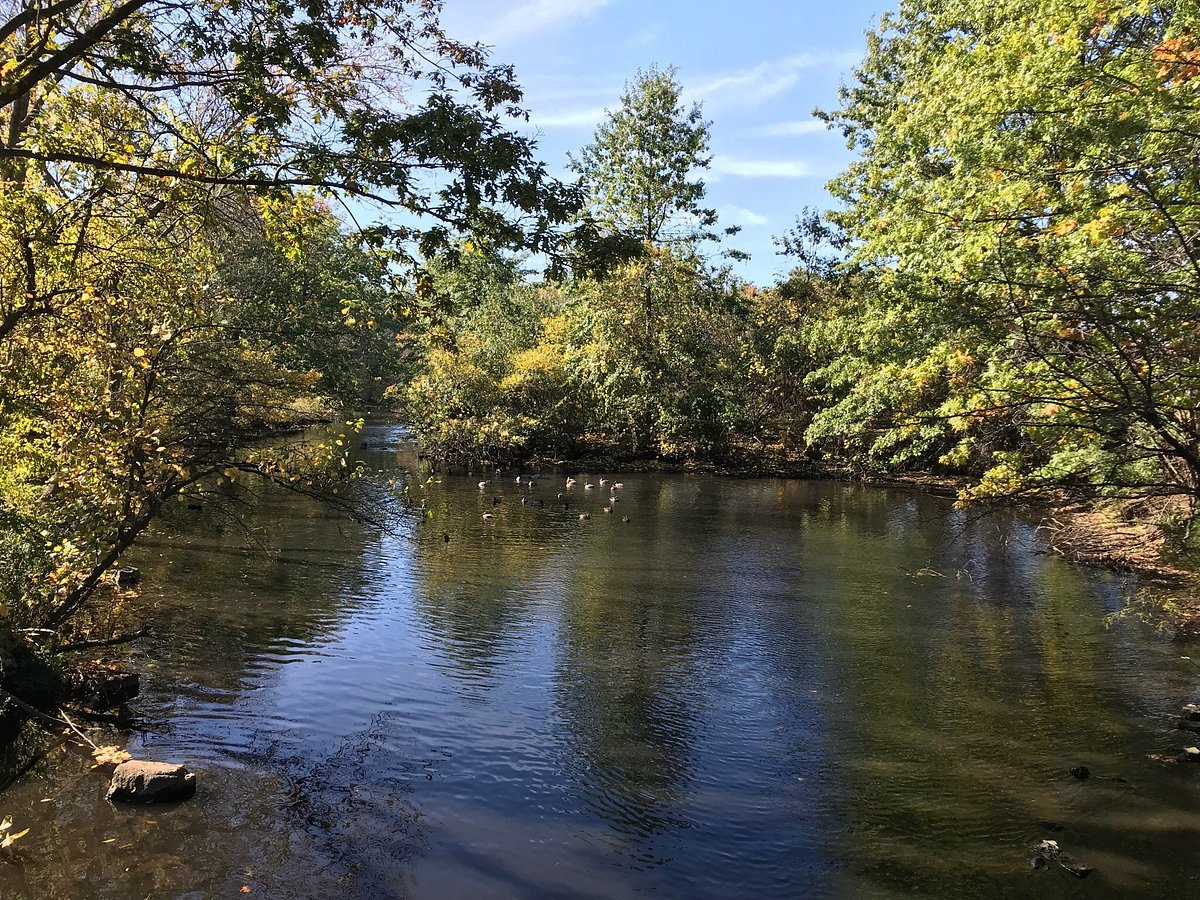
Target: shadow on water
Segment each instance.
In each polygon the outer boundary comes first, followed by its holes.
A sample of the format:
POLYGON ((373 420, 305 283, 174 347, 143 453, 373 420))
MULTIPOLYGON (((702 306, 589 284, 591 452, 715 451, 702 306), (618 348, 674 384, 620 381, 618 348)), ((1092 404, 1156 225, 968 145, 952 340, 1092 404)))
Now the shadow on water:
MULTIPOLYGON (((160 535, 140 550, 145 588, 131 615, 151 620, 158 631, 132 658, 148 685, 138 710, 161 727, 124 738, 139 757, 186 760, 202 772, 199 797, 174 809, 114 809, 84 758, 60 752, 0 797, 0 811, 31 832, 0 866, 4 897, 234 896, 245 886, 265 896, 624 896, 638 892, 685 896, 1182 896, 1195 891, 1200 852, 1200 771, 1154 761, 1182 746, 1169 714, 1195 694, 1196 676, 1177 650, 1133 622, 1104 628, 1104 614, 1119 605, 1122 584, 1038 553, 1034 529, 1017 519, 971 520, 933 496, 836 484, 681 476, 628 476, 610 515, 608 491, 566 491, 559 476, 528 485, 492 474, 414 480, 409 491, 429 514, 407 535, 377 535, 285 496, 268 498, 250 522, 273 552, 250 550, 243 534, 196 525, 160 535), (1048 836, 1096 871, 1085 881, 1028 866, 1032 845, 1048 836), (1098 776, 1079 782, 1067 770, 1082 763, 1098 776)), ((390 460, 389 436, 375 434, 366 453, 390 460)))

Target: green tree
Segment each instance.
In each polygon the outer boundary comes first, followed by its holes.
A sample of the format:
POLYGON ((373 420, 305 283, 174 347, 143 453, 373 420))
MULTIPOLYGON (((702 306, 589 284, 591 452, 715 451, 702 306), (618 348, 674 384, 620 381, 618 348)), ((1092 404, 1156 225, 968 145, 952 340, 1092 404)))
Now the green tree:
POLYGON ((870 36, 869 53, 831 118, 861 155, 832 185, 846 209, 835 217, 854 243, 856 260, 871 271, 878 289, 859 295, 820 327, 835 359, 814 377, 831 401, 809 430, 814 440, 842 442, 878 463, 939 463, 984 473, 971 497, 1068 488, 1134 497, 1173 497, 1193 507, 1200 496, 1200 341, 1195 323, 1200 319, 1200 202, 1194 161, 1200 151, 1200 46, 1195 5, 1182 2, 1133 3, 1074 0, 1040 3, 911 0, 870 36))
POLYGON ((421 371, 405 392, 407 410, 420 427, 431 452, 449 459, 518 459, 541 453, 574 454, 581 452, 694 459, 716 456, 745 419, 740 410, 746 305, 728 270, 712 266, 699 250, 717 220, 714 211, 701 207, 706 187, 699 175, 708 165, 709 128, 697 103, 685 108, 673 71, 652 69, 638 74, 572 167, 579 176, 585 203, 577 233, 595 233, 600 255, 577 255, 573 280, 532 285, 502 259, 473 245, 460 255, 457 271, 439 263, 429 267, 433 312, 424 327, 421 371))
POLYGON ((0 558, 6 614, 24 624, 70 627, 121 555, 171 502, 236 481, 263 478, 313 494, 347 470, 348 424, 317 445, 277 453, 253 444, 263 428, 330 411, 367 386, 366 359, 394 350, 400 265, 457 246, 456 231, 477 233, 496 245, 551 249, 556 225, 574 213, 574 194, 548 178, 529 141, 505 128, 501 117, 522 114, 511 68, 489 64, 484 49, 445 36, 436 0, 171 2, 167 0, 24 0, 0 4, 0 359, 0 558), (350 209, 367 224, 345 234, 330 208, 350 209))
POLYGON ((653 68, 639 72, 632 84, 627 84, 618 109, 610 112, 596 130, 591 144, 581 150, 578 158, 570 158, 570 167, 579 177, 584 194, 586 212, 606 233, 624 235, 648 245, 691 245, 700 239, 716 238, 710 229, 716 224, 716 211, 700 206, 706 194, 705 184, 694 173, 709 166, 709 123, 704 120, 699 102, 686 109, 680 98, 682 88, 675 79, 673 68, 663 71, 653 68))

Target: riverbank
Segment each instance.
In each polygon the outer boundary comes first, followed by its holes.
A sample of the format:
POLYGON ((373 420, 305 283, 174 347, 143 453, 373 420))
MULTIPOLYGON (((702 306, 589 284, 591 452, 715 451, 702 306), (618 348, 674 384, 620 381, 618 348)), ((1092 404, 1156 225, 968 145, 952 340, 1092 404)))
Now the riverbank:
POLYGON ((1163 530, 1148 513, 1143 504, 1121 503, 1067 504, 1049 511, 1041 525, 1047 535, 1049 549, 1065 558, 1083 565, 1128 573, 1137 577, 1140 586, 1136 595, 1130 598, 1125 613, 1171 629, 1177 637, 1188 640, 1200 638, 1200 571, 1174 551, 1163 530))

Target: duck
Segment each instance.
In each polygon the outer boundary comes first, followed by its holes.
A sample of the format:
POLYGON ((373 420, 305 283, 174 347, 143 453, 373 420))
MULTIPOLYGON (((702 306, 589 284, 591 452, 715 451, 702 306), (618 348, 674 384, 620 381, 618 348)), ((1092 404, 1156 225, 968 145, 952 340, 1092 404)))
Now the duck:
POLYGON ((480 491, 483 491, 490 482, 486 480, 478 482, 478 487, 480 491))
POLYGON ((625 485, 621 482, 617 482, 612 485, 612 489, 615 490, 623 489, 625 485))
POLYGON ((569 489, 575 486, 577 482, 576 478, 567 477, 565 481, 565 486, 569 489))
POLYGON ((622 517, 622 522, 625 523, 629 523, 631 518, 627 515, 626 515, 622 517))
POLYGON ((588 482, 584 485, 585 490, 593 490, 595 486, 592 483, 588 482))
POLYGON ((590 513, 583 513, 578 515, 578 519, 581 521, 585 521, 590 520, 590 513))
POLYGON ((609 480, 605 478, 601 477, 598 483, 602 486, 603 486, 609 483, 609 480))
POLYGON ((485 520, 490 520, 495 517, 493 513, 489 512, 484 512, 481 517, 485 520))
POLYGON ((613 509, 612 505, 603 507, 603 512, 606 513, 611 513, 613 509))

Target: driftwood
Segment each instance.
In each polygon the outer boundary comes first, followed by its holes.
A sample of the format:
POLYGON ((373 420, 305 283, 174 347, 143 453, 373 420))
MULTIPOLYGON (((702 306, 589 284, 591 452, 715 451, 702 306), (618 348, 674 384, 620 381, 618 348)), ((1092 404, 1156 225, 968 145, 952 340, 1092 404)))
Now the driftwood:
POLYGON ((108 647, 129 643, 151 634, 151 630, 147 627, 131 633, 127 633, 113 638, 101 640, 86 640, 63 645, 57 648, 57 652, 71 652, 88 649, 108 647))
POLYGON ((44 727, 51 726, 61 732, 64 739, 93 750, 97 749, 97 745, 69 719, 64 711, 60 710, 61 718, 50 715, 38 709, 10 692, 0 688, 0 700, 13 704, 24 712, 44 727), (70 735, 78 736, 78 741, 70 735))

